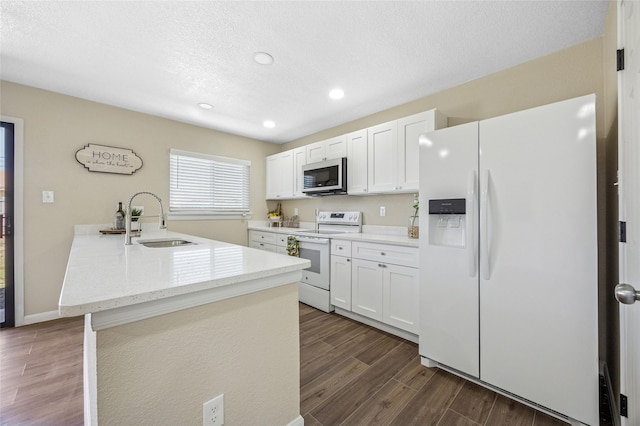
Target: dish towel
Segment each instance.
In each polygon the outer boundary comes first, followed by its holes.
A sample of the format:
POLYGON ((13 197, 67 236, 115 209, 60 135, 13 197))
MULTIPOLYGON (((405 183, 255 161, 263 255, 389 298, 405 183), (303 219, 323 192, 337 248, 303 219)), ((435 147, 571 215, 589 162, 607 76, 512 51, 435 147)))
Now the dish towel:
POLYGON ((299 257, 299 243, 296 237, 292 235, 287 236, 287 253, 290 257, 291 256, 299 257))

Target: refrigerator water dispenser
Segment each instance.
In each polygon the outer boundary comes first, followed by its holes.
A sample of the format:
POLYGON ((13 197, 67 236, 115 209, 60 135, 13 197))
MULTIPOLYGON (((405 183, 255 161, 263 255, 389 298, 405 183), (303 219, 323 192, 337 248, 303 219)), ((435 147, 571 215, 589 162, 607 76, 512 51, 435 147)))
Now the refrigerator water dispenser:
POLYGON ((435 245, 464 248, 466 240, 466 201, 463 197, 462 199, 441 199, 429 200, 429 245, 435 245))

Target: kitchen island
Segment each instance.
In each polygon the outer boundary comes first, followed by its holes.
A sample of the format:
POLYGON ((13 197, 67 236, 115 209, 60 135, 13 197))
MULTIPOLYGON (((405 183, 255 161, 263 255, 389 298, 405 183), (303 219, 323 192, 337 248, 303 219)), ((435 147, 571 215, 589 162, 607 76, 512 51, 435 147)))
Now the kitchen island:
POLYGON ((123 235, 100 235, 76 231, 59 302, 60 316, 85 315, 84 369, 85 424, 201 424, 203 416, 203 403, 224 393, 225 424, 303 424, 299 413, 299 350, 297 285, 303 268, 310 266, 308 261, 198 237, 168 232, 146 234, 125 247, 123 235), (193 244, 168 247, 146 247, 138 242, 159 239, 183 239, 193 244))

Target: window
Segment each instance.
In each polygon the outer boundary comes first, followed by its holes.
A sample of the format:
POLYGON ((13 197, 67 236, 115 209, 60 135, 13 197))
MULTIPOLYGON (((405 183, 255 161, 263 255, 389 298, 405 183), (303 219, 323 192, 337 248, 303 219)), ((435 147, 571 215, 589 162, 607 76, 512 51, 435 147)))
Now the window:
POLYGON ((249 189, 250 161, 171 149, 170 154, 170 213, 173 219, 204 219, 214 217, 219 218, 249 218, 251 213, 249 207, 249 189))

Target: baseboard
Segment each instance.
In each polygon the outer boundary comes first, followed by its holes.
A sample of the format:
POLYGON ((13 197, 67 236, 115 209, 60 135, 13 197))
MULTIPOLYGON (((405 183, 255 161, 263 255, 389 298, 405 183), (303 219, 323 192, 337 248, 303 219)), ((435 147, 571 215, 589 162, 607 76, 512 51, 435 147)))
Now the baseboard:
POLYGON ((25 316, 24 321, 22 325, 27 325, 54 320, 60 318, 58 311, 52 311, 35 314, 25 316))
POLYGON ((417 344, 419 340, 418 335, 400 329, 390 325, 386 324, 380 322, 347 310, 337 307, 335 307, 335 313, 365 324, 386 332, 397 336, 417 344))
POLYGON ((302 416, 300 415, 298 415, 295 419, 288 423, 287 426, 304 426, 304 420, 302 416))

